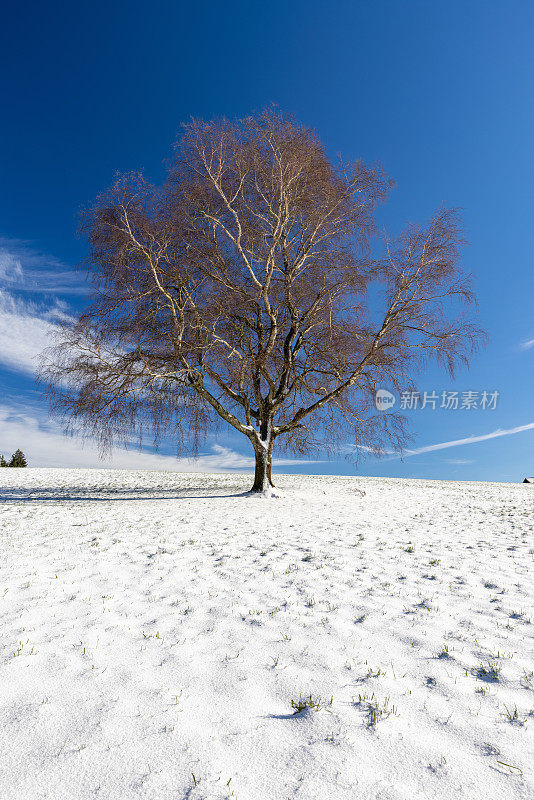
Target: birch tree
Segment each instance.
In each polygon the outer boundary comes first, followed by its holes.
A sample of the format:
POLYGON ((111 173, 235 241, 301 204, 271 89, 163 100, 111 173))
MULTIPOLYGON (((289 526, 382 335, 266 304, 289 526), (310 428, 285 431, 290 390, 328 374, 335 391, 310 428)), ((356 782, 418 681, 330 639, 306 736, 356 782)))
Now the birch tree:
POLYGON ((424 227, 412 225, 394 241, 382 236, 382 252, 377 254, 376 206, 385 200, 393 183, 377 164, 332 162, 315 133, 291 118, 269 111, 240 120, 193 121, 185 126, 162 186, 151 186, 140 173, 124 175, 82 215, 81 230, 88 238, 92 292, 89 306, 74 322, 64 323, 58 345, 46 357, 43 372, 54 411, 61 413, 72 427, 97 437, 104 447, 150 432, 157 443, 162 434, 175 440, 179 451, 197 447, 216 421, 226 424, 249 440, 255 459, 254 492, 266 492, 272 484, 273 448, 302 455, 318 447, 335 451, 341 446, 354 454, 402 448, 407 434, 401 414, 377 412, 373 401, 378 386, 400 391, 411 387, 414 375, 428 359, 439 359, 451 373, 462 362, 466 364, 483 337, 464 310, 474 297, 459 260, 463 237, 458 211, 439 208, 424 227))

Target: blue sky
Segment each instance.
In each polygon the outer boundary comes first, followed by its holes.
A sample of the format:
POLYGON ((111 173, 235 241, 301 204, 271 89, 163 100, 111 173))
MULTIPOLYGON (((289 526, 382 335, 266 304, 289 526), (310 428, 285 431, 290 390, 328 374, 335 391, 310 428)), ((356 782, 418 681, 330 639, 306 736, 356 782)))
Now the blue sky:
MULTIPOLYGON (((534 4, 525 2, 383 0, 379 2, 300 2, 155 3, 111 2, 32 4, 10 4, 4 9, 0 53, 4 89, 0 151, 0 451, 8 455, 20 445, 33 465, 99 465, 95 447, 63 439, 33 383, 34 361, 58 318, 82 308, 86 289, 82 274, 73 268, 85 256, 85 243, 76 237, 77 212, 110 184, 116 171, 143 168, 152 181, 160 180, 180 123, 190 117, 240 116, 274 102, 317 130, 332 155, 381 161, 398 186, 379 215, 379 223, 395 234, 409 220, 425 220, 439 204, 462 206, 470 245, 464 252, 465 269, 474 273, 482 323, 490 335, 489 347, 453 382, 436 366, 425 371, 417 381, 422 392, 499 392, 496 409, 420 409, 410 412, 413 451, 404 457, 353 463, 340 459, 279 463, 281 471, 515 481, 534 474, 534 159, 532 153, 534 138, 534 4)), ((250 466, 248 443, 221 431, 209 437, 198 464, 173 459, 171 443, 160 454, 116 453, 114 466, 243 470, 250 466)))

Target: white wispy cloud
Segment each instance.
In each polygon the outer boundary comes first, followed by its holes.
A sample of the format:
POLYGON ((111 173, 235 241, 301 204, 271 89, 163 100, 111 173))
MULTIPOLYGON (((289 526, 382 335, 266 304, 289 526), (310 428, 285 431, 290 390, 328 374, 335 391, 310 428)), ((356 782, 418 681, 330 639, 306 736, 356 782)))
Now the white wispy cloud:
MULTIPOLYGON (((21 409, 14 406, 0 405, 0 453, 7 458, 18 448, 22 449, 32 467, 96 468, 109 467, 128 469, 145 469, 192 472, 216 472, 250 470, 254 468, 254 458, 236 452, 229 448, 216 444, 211 446, 212 452, 191 458, 143 452, 136 450, 114 449, 112 457, 100 459, 98 448, 94 441, 64 436, 58 423, 40 413, 38 408, 21 409)), ((303 460, 277 459, 276 466, 286 466, 311 463, 303 460)))
POLYGON ((530 430, 534 429, 534 422, 508 429, 498 429, 486 434, 471 436, 463 438, 420 447, 415 449, 408 449, 399 454, 390 455, 391 460, 399 458, 403 458, 454 447, 467 445, 500 437, 518 434, 530 430))
POLYGON ((87 294, 88 286, 83 273, 62 262, 50 254, 43 253, 33 248, 26 242, 18 240, 12 240, 0 237, 0 282, 7 288, 23 292, 36 292, 40 294, 71 295, 87 294))
POLYGON ((532 338, 521 343, 520 347, 524 350, 531 349, 534 345, 534 338, 532 338))
POLYGON ((57 295, 79 294, 87 290, 80 274, 60 262, 52 256, 42 254, 28 246, 25 242, 0 238, 0 363, 10 369, 33 375, 37 370, 39 354, 51 343, 59 321, 69 317, 67 303, 57 295))
POLYGON ((53 335, 58 328, 57 320, 66 313, 62 304, 56 304, 47 308, 41 308, 35 304, 15 297, 4 290, 0 289, 0 363, 13 370, 35 375, 38 364, 38 359, 44 348, 51 344, 53 335))
POLYGON ((0 246, 0 281, 8 283, 22 283, 23 279, 23 271, 21 262, 10 252, 0 246))

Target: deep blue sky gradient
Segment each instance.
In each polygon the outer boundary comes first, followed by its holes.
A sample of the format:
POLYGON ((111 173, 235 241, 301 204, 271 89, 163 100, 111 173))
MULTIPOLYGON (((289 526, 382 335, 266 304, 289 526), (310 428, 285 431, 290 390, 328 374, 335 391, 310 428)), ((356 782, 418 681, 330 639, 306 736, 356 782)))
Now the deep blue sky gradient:
MULTIPOLYGON (((180 123, 190 117, 241 116, 274 102, 317 130, 332 156, 380 161, 398 184, 386 206, 379 211, 379 221, 396 234, 408 220, 425 220, 439 204, 462 206, 470 245, 463 256, 467 271, 475 272, 481 322, 491 335, 489 347, 453 384, 443 371, 433 366, 418 379, 421 389, 499 390, 497 411, 416 411, 411 416, 415 448, 534 423, 534 348, 521 346, 534 338, 534 156, 534 6, 531 2, 384 0, 380 2, 180 2, 121 2, 10 4, 4 8, 0 46, 3 93, 3 122, 0 128, 0 233, 5 251, 20 249, 20 241, 52 271, 61 263, 69 270, 85 255, 85 243, 75 236, 78 211, 110 184, 116 171, 142 168, 153 181, 160 180, 180 123)), ((303 471, 466 479, 515 480, 534 473, 533 429, 396 460, 362 462, 357 468, 341 459, 297 468, 303 471)), ((11 366, 0 365, 0 388, 5 398, 46 417, 46 406, 38 400, 31 375, 11 366)), ((84 295, 56 292, 72 311, 81 307, 84 295)), ((217 441, 246 453, 248 443, 222 433, 217 441)), ((38 305, 41 301, 38 283, 23 298, 38 305)), ((7 287, 16 298, 21 287, 7 287)))

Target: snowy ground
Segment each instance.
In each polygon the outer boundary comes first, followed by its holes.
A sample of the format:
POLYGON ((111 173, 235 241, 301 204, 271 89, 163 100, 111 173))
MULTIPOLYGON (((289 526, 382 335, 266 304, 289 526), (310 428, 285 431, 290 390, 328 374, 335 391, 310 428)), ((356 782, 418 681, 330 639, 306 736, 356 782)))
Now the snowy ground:
POLYGON ((534 798, 534 677, 533 650, 534 486, 372 479, 281 477, 281 499, 239 496, 252 482, 249 476, 94 470, 1 470, 0 475, 0 797, 4 800, 64 800, 148 798, 152 800, 286 800, 290 798, 344 800, 434 798, 534 798), (311 696, 320 706, 295 714, 292 703, 311 696))

